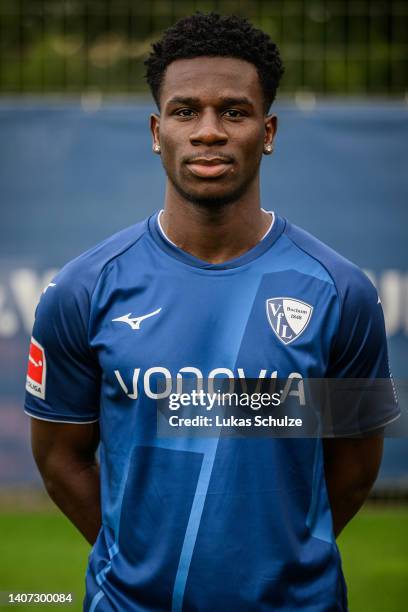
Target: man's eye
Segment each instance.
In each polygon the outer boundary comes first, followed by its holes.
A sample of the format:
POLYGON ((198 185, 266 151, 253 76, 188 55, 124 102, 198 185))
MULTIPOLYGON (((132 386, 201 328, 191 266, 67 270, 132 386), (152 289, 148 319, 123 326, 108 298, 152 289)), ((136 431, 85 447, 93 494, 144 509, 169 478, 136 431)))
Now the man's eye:
POLYGON ((185 109, 181 109, 177 110, 175 114, 178 116, 184 117, 189 118, 187 117, 191 117, 194 115, 194 111, 191 109, 183 108, 185 109))
POLYGON ((230 118, 240 118, 244 116, 244 114, 242 111, 235 109, 229 109, 223 113, 225 115, 230 118))

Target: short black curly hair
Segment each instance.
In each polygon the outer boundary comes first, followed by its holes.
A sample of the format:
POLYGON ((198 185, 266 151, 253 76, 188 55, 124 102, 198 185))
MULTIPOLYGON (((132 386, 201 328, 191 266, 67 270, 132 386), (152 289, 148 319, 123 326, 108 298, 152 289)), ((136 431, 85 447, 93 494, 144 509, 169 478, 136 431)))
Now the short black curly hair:
POLYGON ((158 108, 160 108, 160 90, 167 66, 177 59, 189 59, 202 56, 215 56, 232 57, 245 60, 253 64, 258 72, 263 91, 265 104, 265 112, 267 112, 275 98, 277 89, 284 70, 278 47, 267 34, 253 26, 247 19, 236 16, 222 16, 213 12, 206 14, 198 12, 192 15, 181 19, 165 31, 162 38, 152 45, 152 51, 145 61, 146 71, 146 78, 158 108))

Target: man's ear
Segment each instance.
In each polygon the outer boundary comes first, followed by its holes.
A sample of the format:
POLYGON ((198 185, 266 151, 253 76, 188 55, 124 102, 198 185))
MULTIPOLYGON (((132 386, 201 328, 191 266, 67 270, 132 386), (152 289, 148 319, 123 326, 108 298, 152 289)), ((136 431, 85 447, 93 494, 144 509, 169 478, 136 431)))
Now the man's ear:
POLYGON ((159 135, 160 131, 160 117, 158 114, 152 113, 150 117, 150 129, 152 136, 152 147, 155 152, 160 151, 160 139, 159 135))
POLYGON ((264 147, 271 146, 273 149, 273 142, 276 134, 277 128, 277 115, 272 114, 265 117, 265 130, 264 143, 264 147))

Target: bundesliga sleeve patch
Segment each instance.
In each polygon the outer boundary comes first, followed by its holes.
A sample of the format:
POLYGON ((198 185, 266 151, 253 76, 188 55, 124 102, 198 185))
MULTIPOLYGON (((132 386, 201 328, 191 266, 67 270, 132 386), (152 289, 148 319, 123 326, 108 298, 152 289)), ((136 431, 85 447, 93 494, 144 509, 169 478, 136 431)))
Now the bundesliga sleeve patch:
POLYGON ((46 367, 45 351, 42 346, 32 337, 31 340, 29 352, 27 376, 26 381, 26 390, 33 395, 45 400, 46 367))

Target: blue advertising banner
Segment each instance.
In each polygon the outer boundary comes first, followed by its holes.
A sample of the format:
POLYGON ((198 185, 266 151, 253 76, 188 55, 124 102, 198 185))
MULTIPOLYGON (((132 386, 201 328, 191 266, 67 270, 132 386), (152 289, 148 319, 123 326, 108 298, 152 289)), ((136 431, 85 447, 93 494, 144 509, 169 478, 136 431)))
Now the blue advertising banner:
MULTIPOLYGON (((108 104, 50 103, 4 101, 0 105, 0 200, 1 204, 0 287, 0 481, 1 487, 32 484, 40 482, 29 449, 29 417, 23 413, 24 384, 30 334, 36 304, 43 289, 63 264, 111 234, 142 219, 163 206, 165 179, 159 158, 151 152, 149 117, 154 107, 141 103, 108 104)), ((347 103, 333 102, 302 110, 295 106, 276 105, 278 132, 274 154, 262 162, 262 203, 264 208, 276 211, 312 233, 364 269, 379 290, 386 319, 391 365, 395 378, 408 379, 408 243, 407 239, 408 215, 407 199, 408 189, 408 106, 395 103, 347 103)), ((408 483, 408 439, 386 440, 386 451, 381 473, 381 483, 408 483)))

